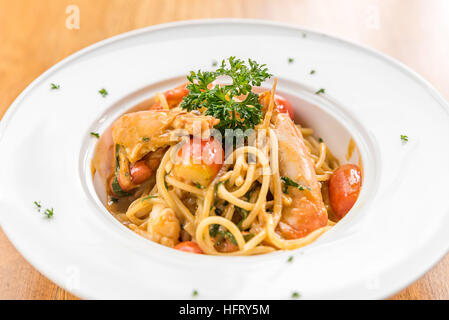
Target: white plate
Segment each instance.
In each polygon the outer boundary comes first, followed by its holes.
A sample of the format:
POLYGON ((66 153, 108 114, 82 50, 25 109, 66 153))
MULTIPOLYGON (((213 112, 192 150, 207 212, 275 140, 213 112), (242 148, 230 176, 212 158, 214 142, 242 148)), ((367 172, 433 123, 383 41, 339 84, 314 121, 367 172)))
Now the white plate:
POLYGON ((205 20, 175 23, 138 30, 103 41, 73 55, 51 68, 30 85, 14 102, 0 124, 0 206, 2 227, 17 249, 45 276, 82 298, 190 298, 193 290, 198 290, 200 298, 271 299, 290 298, 293 291, 299 291, 303 298, 383 298, 392 294, 418 278, 444 255, 449 246, 449 203, 447 199, 449 122, 448 105, 426 81, 402 64, 372 50, 317 32, 277 23, 243 20, 205 20), (300 97, 313 103, 322 122, 309 118, 332 147, 343 150, 348 141, 338 141, 346 134, 351 134, 357 142, 365 169, 363 190, 355 207, 338 225, 313 244, 300 250, 253 257, 218 257, 187 254, 166 248, 141 238, 115 221, 103 207, 95 192, 88 169, 95 141, 88 132, 104 130, 123 110, 159 91, 174 86, 190 69, 211 69, 211 62, 231 55, 252 58, 269 66, 270 71, 279 78, 279 89, 294 99, 300 97), (34 200, 39 200, 45 208, 54 207, 53 219, 47 219, 34 208, 34 200), (103 86, 110 93, 105 99, 97 93, 103 86), (326 88, 325 96, 313 95, 318 88, 326 88), (408 134, 409 143, 401 143, 400 134, 408 134), (50 83, 60 84, 60 90, 50 90, 50 83), (291 254, 295 257, 292 263, 285 262, 291 254), (288 64, 288 57, 294 57, 294 63, 288 64))

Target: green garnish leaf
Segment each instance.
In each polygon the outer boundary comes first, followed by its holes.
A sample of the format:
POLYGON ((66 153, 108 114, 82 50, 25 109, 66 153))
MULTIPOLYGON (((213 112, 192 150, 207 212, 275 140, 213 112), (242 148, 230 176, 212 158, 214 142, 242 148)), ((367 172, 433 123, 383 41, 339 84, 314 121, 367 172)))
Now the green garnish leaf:
POLYGON ((118 181, 117 174, 113 179, 111 184, 112 188, 114 194, 121 197, 129 196, 130 194, 130 193, 123 191, 118 181))
POLYGON ((301 185, 294 181, 288 177, 283 176, 281 179, 284 183, 283 193, 284 191, 284 193, 288 194, 288 188, 289 186, 294 187, 300 190, 301 191, 307 190, 311 191, 310 187, 301 185))
POLYGON ((259 95, 251 91, 252 86, 260 86, 262 82, 271 77, 264 65, 260 65, 249 58, 248 65, 242 60, 231 57, 226 61, 224 59, 218 69, 212 72, 206 71, 191 72, 187 78, 190 83, 186 86, 190 93, 182 99, 181 108, 191 111, 205 108, 205 115, 209 115, 221 120, 215 127, 223 132, 226 129, 252 129, 256 125, 260 123, 262 118, 262 107, 259 102, 259 95), (209 89, 208 86, 220 76, 228 76, 234 81, 230 84, 221 86, 217 85, 209 89), (245 101, 237 101, 233 98, 246 95, 245 101))
POLYGON ((149 142, 150 140, 150 138, 148 137, 143 137, 142 140, 144 142, 149 142))
POLYGON ((119 160, 120 146, 121 145, 117 144, 115 146, 115 158, 116 165, 115 176, 114 176, 111 184, 113 193, 117 196, 122 197, 128 196, 131 194, 129 193, 124 191, 120 186, 118 179, 118 177, 120 169, 119 160))
POLYGON ((41 209, 41 205, 40 202, 34 201, 34 205, 35 205, 38 211, 39 213, 41 209))
POLYGON ((60 87, 61 86, 53 83, 51 83, 51 90, 58 90, 60 87))
POLYGON ((100 138, 100 135, 98 133, 94 132, 90 132, 90 135, 96 137, 96 138, 100 138))
POLYGON ((46 209, 44 213, 49 219, 53 217, 54 213, 54 212, 53 208, 49 209, 46 209))
POLYGON ((404 142, 408 142, 408 136, 406 135, 400 135, 401 140, 404 142))
POLYGON ((325 93, 325 89, 324 88, 320 88, 319 90, 314 93, 318 95, 320 94, 324 94, 325 93))
POLYGON ((310 72, 311 76, 312 75, 316 73, 316 71, 312 69, 310 72))
POLYGON ((225 238, 230 240, 232 244, 237 245, 237 243, 235 238, 232 233, 228 231, 224 231, 225 238))
POLYGON ((288 59, 288 63, 291 64, 294 62, 294 58, 289 57, 288 59))
POLYGON ((320 137, 318 140, 321 144, 324 140, 320 137))
POLYGON ((149 195, 144 198, 142 198, 142 202, 143 202, 150 199, 156 198, 158 197, 151 195, 149 195))
POLYGON ((193 290, 192 295, 192 297, 194 297, 198 296, 198 291, 197 290, 193 290))
POLYGON ((235 238, 231 232, 227 231, 226 231, 218 224, 214 224, 209 226, 209 235, 214 238, 219 237, 219 240, 215 243, 218 245, 220 245, 222 239, 227 239, 232 243, 235 245, 237 245, 235 238))
POLYGON ((235 207, 235 211, 241 216, 241 219, 238 224, 238 227, 241 229, 243 221, 246 219, 249 213, 248 211, 244 209, 239 207, 235 207))
POLYGON ((287 261, 287 262, 291 263, 293 261, 294 257, 292 256, 290 256, 287 261))
MULTIPOLYGON (((54 214, 54 209, 52 208, 50 209, 45 209, 44 213, 43 211, 42 213, 48 218, 52 218, 54 214)), ((41 212, 42 206, 40 202, 36 201, 34 201, 34 205, 35 205, 38 212, 41 212)))
POLYGON ((253 233, 249 233, 244 235, 244 240, 247 242, 251 240, 255 235, 253 233))
POLYGON ((218 224, 214 224, 209 227, 209 235, 212 237, 216 237, 216 236, 218 233, 220 225, 218 224))
POLYGON ((108 94, 107 90, 103 88, 102 89, 98 91, 103 97, 106 97, 108 94))
POLYGON ((295 291, 296 292, 293 292, 291 297, 294 299, 296 299, 300 298, 300 294, 299 293, 295 291))
POLYGON ((195 181, 194 186, 199 189, 203 189, 203 187, 200 183, 196 182, 195 181))

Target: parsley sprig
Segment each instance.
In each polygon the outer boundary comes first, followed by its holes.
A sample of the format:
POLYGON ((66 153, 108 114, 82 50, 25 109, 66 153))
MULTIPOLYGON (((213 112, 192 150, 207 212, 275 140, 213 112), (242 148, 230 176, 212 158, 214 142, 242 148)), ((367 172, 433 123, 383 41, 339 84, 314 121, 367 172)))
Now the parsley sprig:
POLYGON ((260 86, 262 82, 271 77, 267 69, 264 64, 261 65, 253 60, 248 59, 248 65, 242 60, 232 57, 222 61, 221 66, 214 71, 202 71, 194 72, 193 70, 187 78, 190 83, 186 86, 190 93, 183 100, 180 107, 189 111, 206 108, 205 115, 210 115, 220 120, 220 123, 215 127, 223 132, 226 129, 240 129, 245 130, 254 128, 254 126, 260 123, 262 118, 262 107, 259 102, 259 95, 251 91, 252 86, 260 86), (232 84, 216 86, 209 88, 209 85, 220 76, 229 76, 232 80, 232 84), (243 101, 237 101, 233 98, 241 96, 247 96, 243 101))

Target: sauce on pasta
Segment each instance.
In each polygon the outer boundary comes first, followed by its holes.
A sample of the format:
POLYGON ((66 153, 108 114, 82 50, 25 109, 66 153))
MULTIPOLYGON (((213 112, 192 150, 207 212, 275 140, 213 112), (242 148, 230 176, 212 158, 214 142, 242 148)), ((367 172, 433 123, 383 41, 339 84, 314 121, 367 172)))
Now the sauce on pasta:
MULTIPOLYGON (((270 91, 256 86, 252 88, 262 115, 260 121, 254 125, 253 142, 247 135, 239 144, 232 140, 233 149, 227 150, 228 143, 213 136, 212 131, 225 121, 210 115, 205 107, 190 111, 182 104, 190 101, 194 88, 185 84, 161 94, 137 106, 116 120, 112 126, 101 135, 92 163, 93 171, 104 184, 107 191, 106 208, 124 225, 143 237, 163 245, 187 252, 215 255, 252 255, 299 248, 311 243, 328 230, 351 209, 357 199, 361 185, 360 168, 356 165, 342 166, 323 140, 314 136, 314 130, 293 122, 293 109, 288 101, 276 93, 276 81, 270 91), (200 134, 195 131, 199 126, 200 134)), ((232 98, 241 105, 250 94, 232 98)), ((213 83, 198 94, 220 84, 213 83)))

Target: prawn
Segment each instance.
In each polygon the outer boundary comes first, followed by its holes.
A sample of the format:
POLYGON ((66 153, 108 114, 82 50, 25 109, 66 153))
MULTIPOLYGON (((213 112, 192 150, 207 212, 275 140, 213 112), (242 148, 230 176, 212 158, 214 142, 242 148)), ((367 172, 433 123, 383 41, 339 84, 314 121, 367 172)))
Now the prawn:
POLYGON ((292 200, 290 205, 284 206, 281 218, 277 230, 285 239, 294 239, 301 238, 319 228, 326 226, 328 221, 327 212, 322 198, 320 185, 317 179, 312 159, 303 139, 302 135, 287 113, 278 113, 274 121, 274 130, 277 136, 279 145, 279 166, 280 174, 284 179, 296 182, 300 187, 288 185, 285 186, 288 193, 292 200))

